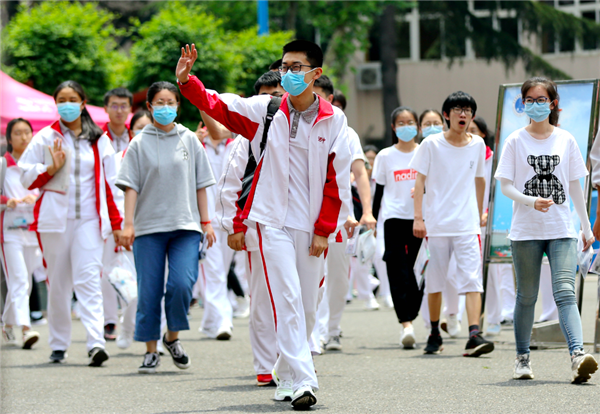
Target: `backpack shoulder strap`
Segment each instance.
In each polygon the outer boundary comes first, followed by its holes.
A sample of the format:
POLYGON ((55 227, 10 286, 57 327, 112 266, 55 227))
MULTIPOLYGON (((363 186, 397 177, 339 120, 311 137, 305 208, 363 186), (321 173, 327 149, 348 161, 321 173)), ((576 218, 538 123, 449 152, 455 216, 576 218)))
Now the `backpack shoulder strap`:
POLYGON ((261 156, 264 151, 266 147, 266 144, 268 132, 269 129, 274 116, 279 109, 282 100, 281 97, 273 97, 270 101, 267 108, 267 112, 264 126, 262 139, 260 144, 261 156))

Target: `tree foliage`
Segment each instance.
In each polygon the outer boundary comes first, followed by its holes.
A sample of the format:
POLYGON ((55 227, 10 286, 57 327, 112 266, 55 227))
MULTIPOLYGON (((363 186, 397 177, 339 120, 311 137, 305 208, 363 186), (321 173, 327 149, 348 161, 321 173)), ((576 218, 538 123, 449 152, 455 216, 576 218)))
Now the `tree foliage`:
POLYGON ((31 82, 36 89, 51 94, 59 83, 66 80, 75 80, 83 85, 91 103, 100 104, 106 90, 124 82, 122 69, 126 57, 115 50, 114 36, 122 35, 124 31, 115 29, 111 22, 115 16, 107 11, 97 9, 96 5, 64 2, 44 2, 30 9, 24 3, 20 6, 17 14, 2 32, 3 63, 2 69, 20 82, 31 82))

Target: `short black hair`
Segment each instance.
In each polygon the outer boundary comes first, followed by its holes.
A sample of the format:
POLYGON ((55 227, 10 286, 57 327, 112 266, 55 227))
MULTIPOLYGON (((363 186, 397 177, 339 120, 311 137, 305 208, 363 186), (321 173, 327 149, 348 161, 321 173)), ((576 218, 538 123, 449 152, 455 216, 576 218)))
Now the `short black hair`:
POLYGON ((338 102, 341 106, 344 111, 347 105, 347 101, 345 95, 339 90, 335 90, 333 94, 334 94, 334 98, 333 102, 338 102))
POLYGON ((139 108, 134 114, 131 119, 130 124, 130 129, 133 129, 133 127, 137 121, 141 118, 145 117, 145 116, 149 118, 153 124, 153 119, 152 115, 148 110, 144 108, 139 108))
MULTIPOLYGON (((472 116, 475 117, 477 106, 476 102, 472 96, 462 91, 458 91, 449 95, 444 102, 442 108, 442 113, 450 116, 450 110, 455 107, 470 107, 472 111, 472 116)), ((450 120, 446 118, 446 122, 449 128, 450 126, 450 120)))
POLYGON ((13 149, 12 145, 12 141, 11 133, 12 135, 12 130, 17 123, 22 122, 28 125, 31 130, 32 134, 33 133, 33 129, 31 123, 27 120, 23 118, 15 118, 8 122, 5 133, 5 135, 7 142, 7 152, 12 153, 13 149))
POLYGON ((372 151, 376 153, 377 154, 379 153, 379 149, 374 145, 367 145, 363 147, 363 151, 365 154, 369 151, 372 151))
POLYGON ((327 96, 332 95, 334 95, 334 89, 333 84, 329 77, 325 75, 323 75, 314 81, 314 86, 323 89, 327 96))
POLYGON ((173 84, 169 82, 165 81, 158 81, 160 82, 155 82, 148 88, 147 95, 147 103, 151 103, 156 94, 162 90, 167 90, 173 93, 176 97, 177 102, 180 102, 180 98, 179 89, 173 84))
POLYGON ((133 106, 133 95, 128 89, 120 87, 111 90, 105 93, 104 98, 104 106, 107 106, 111 97, 115 97, 126 98, 129 100, 130 106, 133 106))
POLYGON ((264 86, 271 87, 277 87, 281 82, 281 76, 279 72, 269 71, 259 77, 254 86, 255 94, 259 95, 260 88, 264 86))
POLYGON ((320 47, 316 44, 312 42, 304 40, 295 40, 290 42, 283 47, 283 51, 282 58, 286 53, 295 52, 300 52, 305 53, 307 60, 313 68, 322 67, 323 63, 323 53, 320 47))
POLYGON ((282 59, 278 59, 269 66, 269 71, 272 71, 279 70, 282 64, 282 59))

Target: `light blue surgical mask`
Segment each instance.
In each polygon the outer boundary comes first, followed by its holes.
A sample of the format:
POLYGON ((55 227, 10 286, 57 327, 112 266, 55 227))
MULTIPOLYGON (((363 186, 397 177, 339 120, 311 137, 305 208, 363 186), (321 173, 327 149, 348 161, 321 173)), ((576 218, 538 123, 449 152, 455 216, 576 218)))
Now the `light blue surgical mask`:
POLYGON ((550 106, 550 102, 547 102, 543 104, 531 103, 533 104, 525 104, 524 112, 535 122, 541 122, 545 120, 550 115, 551 111, 550 106))
POLYGON ((422 131, 423 138, 427 137, 430 135, 439 133, 443 132, 443 126, 441 125, 434 125, 423 128, 422 131))
POLYGON ((135 136, 141 133, 142 131, 142 129, 138 129, 140 130, 135 130, 134 132, 134 136, 135 136))
POLYGON ((158 105, 153 107, 153 117, 159 124, 164 125, 169 125, 174 121, 177 116, 177 106, 175 105, 171 106, 167 105, 158 105))
POLYGON ((58 103, 57 108, 59 115, 63 120, 69 123, 74 121, 80 117, 82 110, 81 103, 68 102, 58 103))
POLYGON ((416 126, 410 125, 406 125, 408 126, 397 127, 395 131, 397 136, 401 141, 408 142, 415 138, 417 134, 417 130, 416 126))
POLYGON ((281 84, 284 89, 288 93, 293 96, 297 96, 304 92, 310 83, 306 83, 304 80, 305 75, 311 72, 316 69, 306 72, 301 71, 297 73, 293 73, 289 70, 283 74, 281 84))

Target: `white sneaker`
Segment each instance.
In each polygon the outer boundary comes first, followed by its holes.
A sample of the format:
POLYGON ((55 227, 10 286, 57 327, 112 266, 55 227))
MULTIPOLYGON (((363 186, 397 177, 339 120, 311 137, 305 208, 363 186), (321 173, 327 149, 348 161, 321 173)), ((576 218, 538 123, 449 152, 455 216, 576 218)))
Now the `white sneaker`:
POLYGON ((291 401, 294 393, 292 388, 293 384, 292 380, 282 380, 278 377, 276 372, 273 367, 272 374, 272 378, 275 383, 277 387, 274 397, 275 401, 291 401))
POLYGON ((130 347, 132 345, 133 341, 133 336, 134 336, 133 332, 122 330, 116 339, 116 345, 121 349, 126 349, 130 347))
POLYGON ((383 297, 382 298, 384 307, 392 309, 394 308, 394 304, 391 295, 387 295, 383 297))
POLYGON ((157 343, 157 351, 159 355, 166 355, 164 347, 162 343, 162 340, 158 340, 157 343))
POLYGON ((486 336, 496 336, 500 335, 501 331, 501 325, 499 324, 489 324, 486 332, 486 336))
POLYGON ((574 352, 571 358, 572 360, 572 383, 577 384, 581 383, 586 382, 590 379, 592 374, 598 369, 598 364, 594 357, 590 354, 585 353, 583 349, 574 352))
POLYGON ((328 351, 341 351, 342 347, 339 334, 335 336, 330 336, 325 346, 325 350, 328 351))
POLYGON ((223 324, 218 330, 215 338, 218 340, 228 340, 231 338, 232 334, 232 329, 229 325, 225 324, 223 324))
POLYGON ((38 332, 30 330, 27 330, 23 332, 23 349, 31 349, 34 344, 39 340, 39 336, 40 336, 38 332))
POLYGON ((371 298, 365 301, 365 309, 368 310, 379 310, 380 306, 376 299, 373 297, 371 297, 371 298))
POLYGON ((5 327, 2 332, 5 344, 9 346, 17 346, 17 341, 16 337, 14 333, 13 327, 5 327))
POLYGON ((531 367, 530 354, 519 354, 515 359, 513 375, 513 379, 534 379, 534 376, 531 367))
POLYGON ((215 339, 217 335, 218 329, 219 328, 210 327, 212 328, 205 328, 201 326, 200 326, 198 330, 201 333, 205 334, 208 338, 215 339))
POLYGON ((291 405, 292 405, 294 409, 301 410, 305 410, 312 406, 316 404, 317 400, 314 392, 311 386, 307 385, 302 386, 296 391, 293 394, 291 405))
POLYGON ((401 330, 400 344, 402 345, 404 349, 414 349, 415 341, 416 343, 416 338, 414 332, 414 328, 411 324, 409 327, 402 327, 401 330))
POLYGON ((244 298, 239 297, 236 299, 238 305, 236 309, 233 313, 233 318, 245 318, 249 317, 250 311, 250 299, 248 295, 247 295, 243 297, 244 298))
POLYGON ((440 325, 441 329, 445 331, 449 334, 451 338, 456 338, 460 334, 461 330, 461 325, 458 319, 457 315, 447 315, 447 321, 443 321, 440 325))

